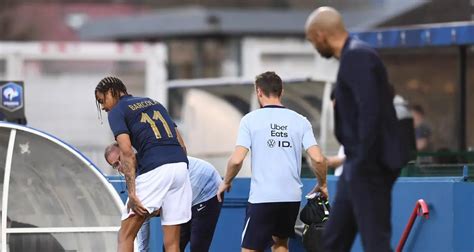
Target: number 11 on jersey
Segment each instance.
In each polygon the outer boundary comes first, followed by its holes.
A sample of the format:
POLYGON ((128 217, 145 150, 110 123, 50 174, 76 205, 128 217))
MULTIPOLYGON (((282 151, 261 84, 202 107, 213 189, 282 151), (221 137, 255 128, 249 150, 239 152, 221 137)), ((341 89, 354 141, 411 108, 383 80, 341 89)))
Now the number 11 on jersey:
POLYGON ((165 130, 168 137, 172 139, 173 135, 172 132, 168 124, 162 115, 159 111, 153 111, 153 118, 149 118, 151 117, 146 113, 142 113, 141 116, 141 122, 144 123, 148 123, 153 131, 155 136, 157 139, 161 139, 162 135, 156 124, 156 121, 159 120, 162 124, 165 130))

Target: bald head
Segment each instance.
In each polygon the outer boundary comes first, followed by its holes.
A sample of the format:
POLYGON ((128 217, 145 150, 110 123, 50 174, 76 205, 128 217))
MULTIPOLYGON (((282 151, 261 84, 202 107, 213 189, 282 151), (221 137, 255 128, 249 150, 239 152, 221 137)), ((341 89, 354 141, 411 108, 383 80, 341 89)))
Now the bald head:
POLYGON ((115 152, 119 152, 120 150, 120 149, 117 143, 113 143, 109 145, 108 145, 105 150, 104 153, 104 157, 108 162, 108 158, 111 153, 115 152))
POLYGON ((337 10, 331 7, 320 7, 312 12, 307 19, 305 27, 306 32, 309 32, 313 30, 317 30, 326 32, 331 33, 346 32, 345 26, 341 14, 337 10))
POLYGON ((119 164, 120 166, 120 149, 117 143, 113 143, 106 147, 105 151, 104 152, 104 156, 108 164, 109 163, 115 169, 119 169, 120 172, 119 164))
POLYGON ((320 7, 311 13, 307 20, 305 25, 306 37, 323 57, 328 58, 335 56, 338 57, 341 49, 348 35, 341 15, 338 11, 331 7, 320 7))

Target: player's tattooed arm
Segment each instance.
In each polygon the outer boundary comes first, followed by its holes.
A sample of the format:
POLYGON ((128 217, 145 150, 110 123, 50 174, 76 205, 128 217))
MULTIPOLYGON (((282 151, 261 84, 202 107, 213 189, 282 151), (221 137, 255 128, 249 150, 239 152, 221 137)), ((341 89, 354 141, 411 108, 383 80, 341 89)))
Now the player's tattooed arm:
POLYGON ((116 137, 116 139, 120 149, 121 161, 121 169, 125 177, 128 192, 129 196, 128 207, 132 209, 136 213, 139 215, 144 215, 148 214, 148 210, 142 205, 136 193, 136 186, 135 182, 136 172, 136 167, 137 163, 136 161, 136 157, 131 145, 130 136, 127 134, 121 134, 116 137))
POLYGON ((129 156, 122 152, 124 154, 121 158, 122 162, 122 169, 126 182, 126 183, 128 190, 129 195, 133 195, 132 196, 136 195, 135 186, 135 182, 136 172, 135 168, 136 166, 136 162, 135 155, 129 156))

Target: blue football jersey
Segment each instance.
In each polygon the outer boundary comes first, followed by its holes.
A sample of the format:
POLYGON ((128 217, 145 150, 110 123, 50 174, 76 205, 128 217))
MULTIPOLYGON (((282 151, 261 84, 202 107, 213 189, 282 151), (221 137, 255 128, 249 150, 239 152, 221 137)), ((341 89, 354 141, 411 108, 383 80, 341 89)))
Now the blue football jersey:
POLYGON ((149 98, 138 97, 134 97, 130 95, 126 95, 121 97, 119 101, 108 113, 108 121, 115 138, 121 134, 129 134, 132 145, 137 150, 137 161, 140 165, 137 169, 137 176, 165 164, 181 162, 188 162, 187 158, 183 150, 178 141, 174 123, 167 111, 160 103, 149 98))

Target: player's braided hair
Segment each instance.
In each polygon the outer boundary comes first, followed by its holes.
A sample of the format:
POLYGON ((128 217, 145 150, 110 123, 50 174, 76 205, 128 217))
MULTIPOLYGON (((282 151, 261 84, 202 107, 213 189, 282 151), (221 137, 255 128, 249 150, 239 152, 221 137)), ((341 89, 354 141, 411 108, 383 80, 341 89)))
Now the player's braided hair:
MULTIPOLYGON (((94 93, 96 96, 99 92, 105 95, 109 90, 110 90, 113 97, 115 98, 119 98, 121 94, 121 93, 127 95, 128 95, 127 89, 124 84, 120 79, 116 77, 109 76, 104 78, 97 84, 94 93)), ((100 110, 100 105, 96 98, 96 104, 98 111, 99 115, 99 119, 102 121, 100 110)))
POLYGON ((119 99, 120 93, 128 94, 126 88, 124 84, 119 78, 115 77, 104 77, 98 84, 95 90, 95 94, 98 92, 105 94, 108 90, 111 90, 113 98, 114 97, 119 99))

